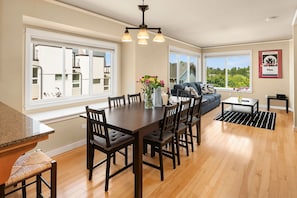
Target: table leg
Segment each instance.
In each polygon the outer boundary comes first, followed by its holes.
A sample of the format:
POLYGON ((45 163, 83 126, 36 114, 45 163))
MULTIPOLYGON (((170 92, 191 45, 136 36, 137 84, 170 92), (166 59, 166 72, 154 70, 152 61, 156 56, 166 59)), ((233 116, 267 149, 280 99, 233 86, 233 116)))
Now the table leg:
POLYGON ((267 98, 267 111, 269 111, 270 107, 270 98, 267 98))
POLYGON ((136 133, 135 132, 134 138, 135 136, 134 149, 134 178, 135 176, 134 183, 134 197, 137 198, 142 198, 142 190, 143 186, 142 175, 143 170, 142 169, 142 163, 143 143, 143 134, 140 132, 136 133))
POLYGON ((286 111, 288 114, 288 99, 286 99, 286 111))

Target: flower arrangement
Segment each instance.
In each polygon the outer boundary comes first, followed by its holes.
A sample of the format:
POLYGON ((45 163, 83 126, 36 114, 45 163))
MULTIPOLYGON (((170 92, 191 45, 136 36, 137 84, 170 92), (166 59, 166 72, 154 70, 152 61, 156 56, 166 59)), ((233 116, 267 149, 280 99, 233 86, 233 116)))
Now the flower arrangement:
POLYGON ((149 109, 152 108, 153 104, 152 100, 152 96, 153 90, 160 87, 164 87, 165 84, 163 80, 159 80, 157 76, 155 76, 145 75, 139 79, 139 81, 142 85, 142 89, 144 94, 145 94, 145 108, 149 109))
POLYGON ((155 89, 159 87, 164 87, 165 84, 163 80, 159 80, 157 76, 154 76, 146 75, 142 77, 139 80, 139 81, 142 85, 143 86, 142 89, 145 94, 152 94, 153 90, 154 89, 155 89))

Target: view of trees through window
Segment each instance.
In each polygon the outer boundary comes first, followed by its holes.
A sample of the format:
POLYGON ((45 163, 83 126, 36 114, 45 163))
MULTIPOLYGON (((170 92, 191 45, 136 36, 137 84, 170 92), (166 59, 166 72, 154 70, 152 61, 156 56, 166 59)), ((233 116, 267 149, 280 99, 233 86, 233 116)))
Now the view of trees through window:
POLYGON ((250 54, 244 55, 239 55, 217 56, 205 56, 206 68, 207 68, 206 73, 207 83, 212 84, 216 87, 227 88, 244 88, 249 89, 251 80, 250 69, 250 54))

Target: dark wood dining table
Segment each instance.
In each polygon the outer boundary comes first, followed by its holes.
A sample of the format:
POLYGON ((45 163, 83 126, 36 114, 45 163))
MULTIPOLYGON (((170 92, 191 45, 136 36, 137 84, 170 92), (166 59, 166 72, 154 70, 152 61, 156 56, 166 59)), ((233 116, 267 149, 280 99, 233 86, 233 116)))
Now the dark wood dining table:
POLYGON ((12 108, 1 102, 0 103, 0 184, 5 183, 9 177, 13 165, 19 156, 32 149, 36 146, 39 141, 46 140, 49 134, 54 133, 54 129, 51 128, 44 124, 43 124, 36 120, 34 120, 20 112, 19 112, 12 108))
MULTIPOLYGON (((160 122, 163 118, 164 107, 155 107, 152 109, 144 109, 144 103, 134 103, 115 108, 109 108, 105 109, 105 111, 108 127, 112 128, 128 134, 133 135, 135 139, 134 148, 134 197, 138 198, 142 198, 143 186, 143 178, 142 174, 143 170, 142 167, 143 159, 142 161, 143 147, 143 136, 148 133, 154 130, 159 128, 160 122)), ((88 165, 89 157, 88 152, 89 149, 87 145, 87 167, 88 165)), ((82 117, 86 118, 86 114, 81 114, 81 118, 82 117)))

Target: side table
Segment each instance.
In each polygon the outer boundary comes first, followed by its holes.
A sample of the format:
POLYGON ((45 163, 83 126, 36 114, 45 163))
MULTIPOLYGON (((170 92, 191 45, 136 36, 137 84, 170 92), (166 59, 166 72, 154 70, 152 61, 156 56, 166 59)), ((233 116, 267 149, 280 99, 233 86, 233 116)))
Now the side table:
POLYGON ((267 109, 269 112, 270 106, 270 100, 284 100, 286 103, 286 111, 288 114, 288 105, 289 101, 288 97, 281 98, 274 96, 268 96, 267 99, 267 109))

